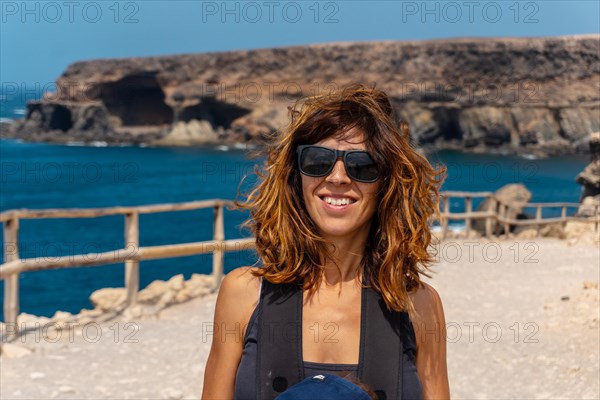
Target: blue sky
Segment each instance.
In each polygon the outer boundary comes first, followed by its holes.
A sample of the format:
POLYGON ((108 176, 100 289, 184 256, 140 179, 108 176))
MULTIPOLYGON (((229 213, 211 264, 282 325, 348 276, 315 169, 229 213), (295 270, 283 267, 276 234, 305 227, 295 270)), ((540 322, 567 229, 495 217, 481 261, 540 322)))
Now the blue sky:
POLYGON ((282 46, 341 41, 406 40, 463 37, 547 36, 600 33, 600 2, 595 0, 585 1, 470 1, 304 1, 175 1, 157 0, 125 1, 107 0, 85 1, 12 1, 0 0, 1 10, 0 59, 0 80, 3 86, 8 83, 30 86, 52 84, 71 62, 90 59, 174 54, 282 46))

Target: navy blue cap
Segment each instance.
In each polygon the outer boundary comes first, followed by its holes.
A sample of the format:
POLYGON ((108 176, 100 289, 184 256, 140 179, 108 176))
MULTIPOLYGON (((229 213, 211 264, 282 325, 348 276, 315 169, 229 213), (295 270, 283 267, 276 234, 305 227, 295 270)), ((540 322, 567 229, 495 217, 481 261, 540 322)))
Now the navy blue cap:
POLYGON ((284 391, 283 393, 276 397, 276 400, 312 400, 329 399, 360 400, 371 400, 371 398, 365 391, 355 384, 336 375, 330 374, 322 374, 309 377, 284 391))

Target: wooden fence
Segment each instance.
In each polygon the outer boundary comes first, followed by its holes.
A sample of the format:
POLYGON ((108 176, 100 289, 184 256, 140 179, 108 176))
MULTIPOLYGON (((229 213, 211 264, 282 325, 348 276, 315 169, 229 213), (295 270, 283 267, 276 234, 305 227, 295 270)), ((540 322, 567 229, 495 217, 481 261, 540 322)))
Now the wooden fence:
POLYGON ((218 286, 223 275, 223 254, 228 251, 239 251, 254 248, 254 238, 225 240, 223 211, 225 206, 231 205, 232 201, 218 200, 208 200, 173 204, 164 204, 141 206, 88 209, 77 209, 11 210, 0 213, 0 220, 3 224, 4 240, 4 262, 0 267, 0 279, 4 280, 4 319, 6 323, 16 323, 19 312, 19 290, 18 281, 20 273, 52 269, 106 265, 123 262, 125 266, 126 305, 130 306, 136 304, 139 287, 139 261, 211 253, 213 257, 212 274, 215 286, 218 286), (124 214, 124 247, 113 251, 48 258, 38 258, 20 259, 18 247, 19 222, 24 219, 63 218, 89 218, 124 214), (209 241, 142 247, 139 246, 139 215, 162 212, 201 209, 214 207, 213 230, 213 240, 209 241))
POLYGON ((556 224, 560 223, 563 227, 569 221, 576 221, 593 224, 597 233, 600 223, 599 205, 594 206, 594 216, 590 218, 570 216, 566 214, 568 209, 577 209, 582 205, 578 203, 563 202, 543 203, 526 203, 518 205, 524 210, 535 208, 535 218, 519 219, 509 216, 517 212, 509 204, 501 202, 492 192, 475 192, 445 191, 440 194, 441 224, 441 239, 445 238, 449 229, 449 220, 465 220, 465 232, 467 238, 473 228, 472 220, 485 219, 485 237, 491 237, 496 236, 500 227, 505 235, 510 233, 511 226, 534 226, 539 237, 542 225, 556 224), (454 198, 464 199, 464 212, 456 213, 451 212, 451 201, 454 198), (561 208, 561 217, 542 218, 543 208, 561 208), (473 201, 477 198, 483 198, 486 205, 482 207, 484 211, 473 211, 473 201))
MULTIPOLYGON (((212 275, 217 288, 223 275, 223 252, 245 250, 255 248, 254 238, 225 240, 223 210, 225 206, 231 205, 232 201, 222 200, 208 200, 182 203, 88 209, 75 209, 11 210, 0 213, 0 220, 3 224, 4 240, 4 262, 0 267, 0 279, 4 280, 4 319, 6 323, 16 323, 19 312, 19 289, 18 282, 20 273, 53 269, 105 265, 124 262, 125 268, 126 305, 130 306, 136 303, 139 289, 139 261, 211 253, 213 257, 212 275), (108 252, 73 255, 40 260, 40 258, 20 259, 18 248, 19 221, 27 219, 62 218, 88 218, 124 214, 124 248, 108 252), (213 240, 209 241, 141 247, 139 245, 139 215, 152 213, 212 208, 214 209, 213 228, 213 240)), ((492 192, 441 192, 441 238, 447 236, 449 220, 465 220, 467 235, 473 229, 472 221, 485 218, 485 236, 493 237, 499 224, 508 232, 511 225, 531 225, 540 228, 543 224, 562 223, 572 220, 594 223, 596 232, 598 231, 599 218, 597 205, 594 218, 582 218, 567 216, 566 208, 579 207, 580 203, 526 203, 525 207, 534 207, 536 211, 536 219, 520 220, 508 217, 510 209, 508 205, 500 203, 492 192), (453 198, 462 198, 465 202, 465 212, 451 213, 449 201, 453 198), (561 217, 556 218, 542 218, 543 207, 562 207, 561 217), (473 211, 473 198, 485 198, 490 204, 488 211, 473 211)))

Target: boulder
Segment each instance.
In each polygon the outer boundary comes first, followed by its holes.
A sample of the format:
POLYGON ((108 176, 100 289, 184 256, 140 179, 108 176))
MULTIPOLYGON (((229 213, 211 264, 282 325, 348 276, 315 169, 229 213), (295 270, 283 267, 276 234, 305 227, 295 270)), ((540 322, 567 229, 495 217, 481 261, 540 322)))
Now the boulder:
POLYGON ((558 223, 554 224, 549 224, 545 225, 540 228, 540 236, 545 237, 552 237, 561 239, 565 239, 566 238, 566 234, 562 223, 558 223))
POLYGON ((36 316, 31 314, 25 313, 20 313, 18 316, 18 322, 21 330, 26 329, 36 329, 45 325, 51 322, 51 319, 46 317, 40 316, 36 316))
POLYGON ((113 311, 123 306, 126 299, 126 292, 125 288, 103 288, 105 289, 100 289, 92 293, 90 300, 93 306, 105 312, 109 311, 113 311))
POLYGON ((594 224, 578 221, 568 221, 565 226, 564 230, 568 245, 582 244, 586 244, 591 245, 600 246, 600 234, 594 231, 594 224))
POLYGON ((204 120, 200 121, 195 119, 188 122, 177 122, 166 136, 149 142, 148 144, 152 146, 189 146, 196 145, 215 144, 220 142, 219 136, 216 133, 209 122, 204 120))
POLYGON ((157 303, 160 299, 166 292, 170 291, 168 283, 160 280, 156 280, 152 282, 138 293, 137 301, 140 303, 152 304, 157 303))
MULTIPOLYGON (((495 196, 498 202, 496 205, 496 212, 499 212, 499 204, 507 204, 509 207, 506 217, 510 219, 523 219, 528 217, 523 212, 523 206, 531 200, 531 193, 523 184, 507 184, 496 191, 495 196)), ((472 222, 472 228, 481 234, 485 234, 485 219, 479 219, 472 222)), ((487 199, 480 203, 476 210, 477 211, 489 211, 491 208, 491 203, 487 199)), ((499 223, 494 226, 492 231, 497 235, 504 233, 504 229, 503 224, 499 223)), ((510 225, 510 231, 516 230, 514 225, 510 225)))
POLYGON ((179 274, 172 277, 167 281, 167 285, 170 290, 177 291, 183 289, 184 285, 184 279, 183 274, 179 274))
POLYGON ((599 282, 589 281, 583 281, 583 288, 584 290, 593 289, 598 289, 599 286, 599 282))
MULTIPOLYGON (((90 295, 90 300, 94 308, 93 310, 83 309, 76 315, 67 312, 57 311, 52 318, 40 317, 25 313, 19 314, 18 318, 19 324, 27 330, 37 329, 46 327, 51 330, 71 329, 72 324, 76 324, 75 332, 79 334, 83 325, 97 321, 98 319, 107 320, 118 317, 128 319, 135 319, 149 317, 157 317, 161 310, 171 305, 181 303, 197 297, 212 293, 215 289, 212 275, 202 274, 193 274, 189 280, 185 281, 182 273, 172 277, 167 281, 155 280, 138 293, 137 303, 130 307, 125 307, 126 293, 126 288, 106 288, 97 290, 90 295)), ((6 333, 6 324, 0 323, 0 333, 6 333)), ((15 352, 20 350, 15 348, 15 352)))
POLYGON ((522 230, 515 234, 515 238, 519 240, 531 240, 536 238, 537 236, 537 230, 533 228, 528 228, 522 230))
POLYGON ((149 305, 151 304, 137 304, 124 310, 123 314, 123 318, 129 320, 133 320, 145 317, 155 317, 164 307, 157 304, 149 305))
POLYGON ((177 303, 176 299, 177 293, 178 292, 171 290, 169 290, 164 292, 157 304, 160 308, 164 308, 170 305, 177 303))
POLYGON ((7 358, 20 358, 28 355, 32 353, 32 350, 28 348, 16 344, 10 343, 2 343, 0 346, 0 355, 7 358))
POLYGON ((600 131, 591 134, 590 137, 589 144, 591 156, 591 162, 586 166, 582 172, 577 175, 576 180, 577 183, 583 186, 580 201, 581 203, 587 197, 592 197, 600 195, 600 131))
POLYGON ((191 289, 195 290, 200 289, 214 289, 215 285, 214 284, 214 278, 212 275, 202 274, 198 274, 194 273, 189 280, 185 282, 185 287, 191 289))
POLYGON ((66 385, 61 385, 58 389, 59 393, 69 394, 73 394, 77 392, 76 389, 70 386, 66 385))
POLYGON ((54 321, 67 321, 72 320, 74 316, 72 313, 61 311, 56 311, 52 318, 50 318, 54 321))
POLYGON ((184 393, 179 389, 169 387, 164 389, 161 392, 161 397, 168 400, 178 400, 184 398, 184 393))
POLYGON ((13 131, 15 127, 15 121, 6 119, 7 120, 0 119, 0 137, 10 137, 13 133, 13 131))
POLYGON ((578 209, 574 216, 581 217, 592 217, 600 213, 600 194, 597 195, 585 197, 582 202, 578 209))
POLYGON ((494 193, 497 200, 501 203, 508 204, 515 213, 514 218, 517 214, 521 213, 523 206, 530 201, 531 197, 531 192, 522 184, 516 183, 518 184, 508 184, 502 187, 494 193))

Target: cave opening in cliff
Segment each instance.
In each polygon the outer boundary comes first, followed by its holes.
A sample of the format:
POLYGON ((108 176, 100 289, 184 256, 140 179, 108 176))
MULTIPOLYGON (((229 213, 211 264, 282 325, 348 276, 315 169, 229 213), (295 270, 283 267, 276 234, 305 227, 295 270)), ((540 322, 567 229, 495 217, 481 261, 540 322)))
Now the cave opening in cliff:
POLYGON ((122 126, 157 126, 170 125, 173 121, 173 110, 165 102, 165 96, 154 74, 139 74, 125 77, 119 81, 102 84, 99 88, 99 96, 111 115, 120 119, 122 126))
POLYGON ((61 105, 56 105, 49 119, 48 124, 48 128, 52 130, 60 130, 66 132, 72 128, 73 124, 71 111, 65 107, 61 105))
POLYGON ((463 133, 460 125, 459 118, 460 111, 457 109, 437 109, 437 117, 443 126, 442 130, 443 134, 443 139, 446 141, 452 141, 456 140, 461 141, 463 138, 463 133))
POLYGON ((185 122, 189 122, 194 119, 201 121, 202 120, 208 121, 215 131, 219 126, 225 129, 229 129, 233 121, 245 115, 249 114, 251 110, 233 104, 220 101, 210 97, 203 97, 198 104, 188 107, 183 108, 179 116, 179 121, 185 122))

